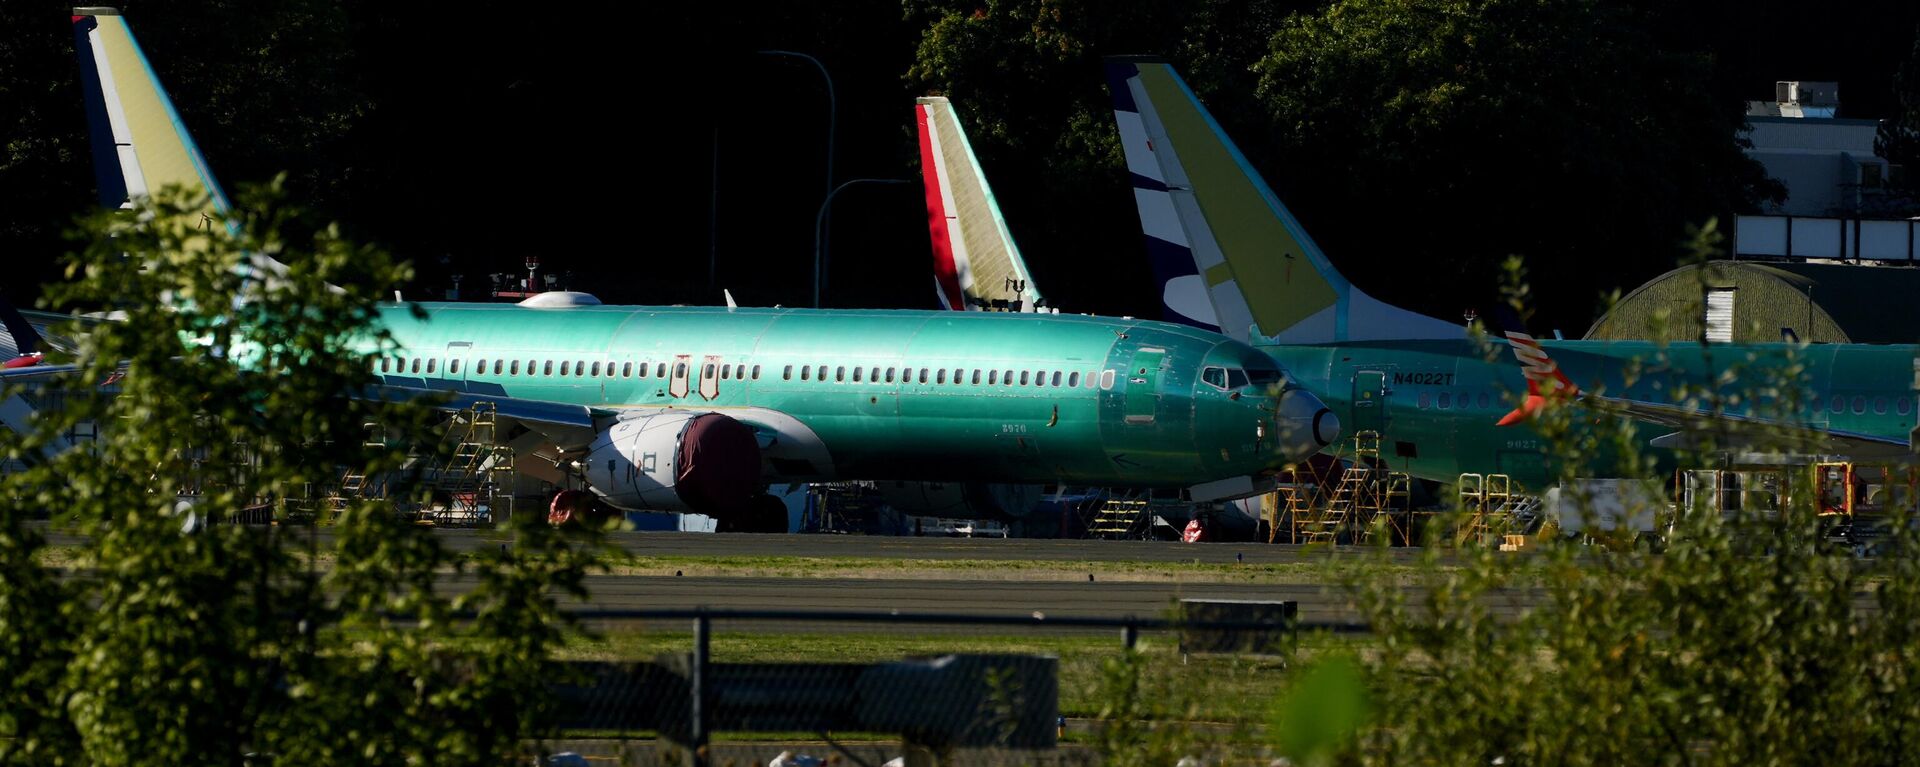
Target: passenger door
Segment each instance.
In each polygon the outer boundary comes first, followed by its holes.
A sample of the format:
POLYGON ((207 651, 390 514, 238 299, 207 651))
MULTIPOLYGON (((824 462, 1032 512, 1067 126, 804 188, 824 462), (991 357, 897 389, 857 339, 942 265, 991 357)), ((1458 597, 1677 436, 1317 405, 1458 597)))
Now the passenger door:
POLYGON ((1380 370, 1356 370, 1353 379, 1351 434, 1363 431, 1385 432, 1386 426, 1387 372, 1380 370))
POLYGON ((669 374, 670 375, 668 390, 669 395, 674 398, 684 398, 689 392, 689 368, 691 364, 691 355, 675 355, 669 374))
POLYGON ((1127 385, 1125 400, 1124 418, 1127 423, 1150 424, 1154 422, 1159 400, 1159 385, 1165 349, 1144 347, 1136 351, 1126 373, 1127 385))
POLYGON ((698 390, 700 395, 706 400, 711 401, 719 397, 719 376, 718 369, 721 364, 721 357, 717 355, 705 355, 701 366, 698 390))

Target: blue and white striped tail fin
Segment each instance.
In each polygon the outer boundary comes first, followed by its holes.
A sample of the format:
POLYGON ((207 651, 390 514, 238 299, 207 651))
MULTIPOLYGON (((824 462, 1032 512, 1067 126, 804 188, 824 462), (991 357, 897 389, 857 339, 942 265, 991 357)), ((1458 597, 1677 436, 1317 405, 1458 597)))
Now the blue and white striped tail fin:
POLYGON ((1158 59, 1127 57, 1107 60, 1107 78, 1144 234, 1169 318, 1219 330, 1238 340, 1304 344, 1349 341, 1463 337, 1464 327, 1379 302, 1351 285, 1332 265, 1170 65, 1158 59))

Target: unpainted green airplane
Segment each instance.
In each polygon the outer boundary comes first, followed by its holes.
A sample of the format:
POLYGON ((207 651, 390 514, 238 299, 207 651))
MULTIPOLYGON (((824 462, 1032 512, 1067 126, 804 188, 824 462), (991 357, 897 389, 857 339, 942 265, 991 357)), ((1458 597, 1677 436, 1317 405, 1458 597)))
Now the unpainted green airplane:
MULTIPOLYGON (((1502 472, 1537 490, 1557 474, 1537 434, 1522 424, 1557 396, 1636 419, 1641 435, 1656 449, 1698 447, 1709 430, 1728 452, 1764 449, 1783 440, 1807 451, 1856 458, 1909 458, 1916 421, 1916 345, 1800 344, 1667 344, 1629 341, 1535 341, 1517 327, 1504 334, 1521 366, 1469 336, 1467 328, 1385 304, 1356 288, 1340 274, 1169 64, 1148 58, 1116 58, 1108 61, 1109 86, 1145 238, 1161 285, 1169 318, 1221 330, 1266 352, 1340 414, 1349 432, 1374 431, 1386 436, 1382 449, 1394 467, 1427 479, 1452 483, 1462 472, 1502 472), (1713 408, 1694 395, 1704 386, 1732 394, 1713 408)), ((1598 456, 1580 472, 1609 471, 1598 456)))
MULTIPOLYGON (((485 402, 546 439, 545 454, 617 509, 700 511, 743 529, 785 530, 786 511, 764 488, 769 484, 843 479, 1052 483, 1181 488, 1197 501, 1243 497, 1256 491, 1255 475, 1301 459, 1337 439, 1339 422, 1313 394, 1289 384, 1270 356, 1219 334, 1172 323, 1049 314, 603 306, 586 294, 547 293, 516 305, 441 303, 387 305, 378 321, 399 345, 389 353, 364 346, 372 371, 390 390, 448 392, 450 410, 485 402)), ((169 184, 206 190, 213 220, 229 220, 226 200, 121 16, 111 8, 75 8, 73 18, 103 203, 116 207, 169 184)), ((284 267, 260 257, 254 267, 270 272, 284 267)))

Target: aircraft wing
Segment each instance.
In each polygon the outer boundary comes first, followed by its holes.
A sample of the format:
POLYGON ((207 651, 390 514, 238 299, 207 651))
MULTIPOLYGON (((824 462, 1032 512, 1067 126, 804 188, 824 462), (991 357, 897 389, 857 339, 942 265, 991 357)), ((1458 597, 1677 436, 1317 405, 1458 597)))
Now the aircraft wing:
POLYGON ((1716 413, 1691 407, 1582 393, 1577 401, 1593 409, 1620 414, 1639 421, 1675 428, 1674 432, 1656 438, 1650 442, 1655 447, 1679 449, 1700 447, 1706 432, 1714 432, 1719 446, 1726 449, 1764 449, 1786 445, 1803 447, 1822 452, 1864 458, 1900 457, 1911 454, 1910 440, 1850 431, 1817 428, 1812 426, 1725 412, 1716 413))
MULTIPOLYGON (((515 421, 545 437, 561 453, 586 449, 606 428, 623 419, 669 411, 702 412, 703 408, 654 406, 616 407, 590 406, 503 396, 498 394, 463 392, 388 384, 374 387, 368 396, 397 401, 426 398, 437 409, 450 413, 468 410, 481 403, 491 403, 500 419, 515 421)), ((756 407, 723 409, 722 413, 752 429, 769 468, 768 477, 777 481, 792 482, 813 481, 833 476, 833 460, 823 441, 805 423, 781 411, 756 407)))
POLYGON ((1786 443, 1822 452, 1867 458, 1908 456, 1912 453, 1912 434, 1904 439, 1850 431, 1818 428, 1810 425, 1673 404, 1606 396, 1584 391, 1564 375, 1536 340, 1522 331, 1506 331, 1505 336, 1522 366, 1529 390, 1521 405, 1498 422, 1506 426, 1526 419, 1545 405, 1549 395, 1565 396, 1590 408, 1677 430, 1651 440, 1652 446, 1664 448, 1686 448, 1700 445, 1708 432, 1715 434, 1719 447, 1731 449, 1765 449, 1786 443))

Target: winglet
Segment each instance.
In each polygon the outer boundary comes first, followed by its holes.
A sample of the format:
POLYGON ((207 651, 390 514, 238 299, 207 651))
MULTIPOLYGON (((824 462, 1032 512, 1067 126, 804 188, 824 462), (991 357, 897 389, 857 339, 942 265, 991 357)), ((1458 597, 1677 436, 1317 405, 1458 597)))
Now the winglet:
POLYGON ((738 308, 738 306, 733 296, 731 295, 730 290, 723 289, 723 295, 725 299, 725 304, 729 312, 731 312, 738 308))
POLYGON ((1496 424, 1500 426, 1510 426, 1529 419, 1545 408, 1550 397, 1560 399, 1579 396, 1580 390, 1558 367, 1537 340, 1524 331, 1510 330, 1504 334, 1522 368, 1528 387, 1528 393, 1517 408, 1505 415, 1496 424))

